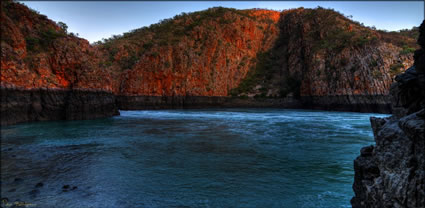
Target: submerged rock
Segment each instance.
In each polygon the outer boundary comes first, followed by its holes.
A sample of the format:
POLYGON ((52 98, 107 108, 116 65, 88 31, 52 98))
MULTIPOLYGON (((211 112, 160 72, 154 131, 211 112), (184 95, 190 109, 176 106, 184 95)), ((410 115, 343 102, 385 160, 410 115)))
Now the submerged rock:
POLYGON ((72 186, 72 187, 69 185, 65 185, 62 187, 62 191, 64 192, 73 191, 77 189, 79 187, 75 186, 72 186))
POLYGON ((44 185, 44 184, 40 182, 41 183, 38 183, 34 186, 37 188, 43 187, 44 185))
POLYGON ((16 183, 20 183, 24 180, 21 178, 15 178, 14 181, 16 183))

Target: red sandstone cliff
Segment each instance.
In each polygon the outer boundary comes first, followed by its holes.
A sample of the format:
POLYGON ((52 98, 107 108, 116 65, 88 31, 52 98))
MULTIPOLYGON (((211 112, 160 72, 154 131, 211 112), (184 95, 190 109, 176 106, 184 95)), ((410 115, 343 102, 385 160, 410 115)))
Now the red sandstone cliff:
POLYGON ((96 48, 92 47, 87 40, 69 35, 54 22, 21 4, 7 1, 1 3, 1 48, 2 52, 1 63, 1 83, 3 86, 8 85, 29 89, 34 88, 63 88, 67 89, 72 88, 112 90, 111 78, 110 73, 99 67, 99 53, 96 48))
POLYGON ((320 8, 314 9, 300 9, 284 11, 278 24, 280 33, 275 44, 261 61, 260 66, 253 69, 257 71, 255 81, 250 80, 235 90, 235 94, 243 95, 284 96, 290 93, 302 96, 329 96, 352 95, 378 95, 387 94, 394 77, 413 64, 413 51, 409 46, 414 47, 415 40, 398 34, 391 34, 373 30, 359 24, 334 11, 320 8), (258 79, 259 74, 264 78, 258 79))
POLYGON ((9 1, 2 1, 0 18, 1 28, 1 61, 0 112, 1 116, 0 125, 6 125, 29 121, 89 119, 107 117, 119 114, 115 98, 112 92, 112 82, 111 73, 99 66, 100 55, 98 50, 92 46, 85 40, 66 33, 65 27, 61 27, 52 21, 21 4, 9 1))
POLYGON ((316 9, 294 9, 281 12, 265 10, 239 10, 224 8, 213 8, 203 11, 180 15, 145 28, 141 28, 110 39, 102 43, 91 45, 85 40, 68 34, 54 22, 18 3, 2 2, 1 12, 2 42, 1 82, 3 86, 12 85, 27 88, 101 89, 113 92, 117 95, 186 96, 241 96, 282 97, 289 95, 301 96, 368 95, 388 94, 388 90, 394 76, 413 64, 411 45, 416 41, 406 35, 373 30, 353 21, 334 11, 320 8, 316 9))
POLYGON ((235 88, 253 65, 253 61, 258 53, 271 48, 278 34, 276 24, 280 16, 279 12, 262 10, 243 11, 221 8, 214 8, 205 11, 182 15, 147 28, 143 28, 98 46, 105 54, 109 54, 105 61, 112 65, 114 73, 121 72, 119 81, 115 89, 118 94, 129 95, 183 96, 187 95, 210 96, 227 96, 230 89, 235 88))
POLYGON ((114 85, 115 93, 125 95, 184 96, 188 95, 203 96, 226 96, 230 94, 269 97, 280 97, 292 93, 302 96, 355 95, 377 95, 388 94, 389 87, 394 76, 412 65, 413 60, 410 46, 414 45, 414 39, 398 34, 372 30, 353 21, 334 11, 323 9, 295 9, 282 12, 263 10, 238 10, 222 8, 213 8, 208 10, 189 14, 180 15, 147 28, 142 28, 111 39, 98 46, 106 55, 104 61, 120 79, 114 85))

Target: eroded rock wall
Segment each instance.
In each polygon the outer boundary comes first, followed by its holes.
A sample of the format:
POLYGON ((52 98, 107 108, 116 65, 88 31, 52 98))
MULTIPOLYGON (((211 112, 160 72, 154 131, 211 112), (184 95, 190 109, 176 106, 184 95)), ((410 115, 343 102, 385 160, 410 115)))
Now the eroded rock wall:
POLYGON ((98 90, 76 89, 62 89, 58 88, 54 89, 50 88, 26 89, 22 88, 1 87, 1 92, 1 125, 7 125, 24 122, 35 121, 62 120, 82 120, 100 118, 113 116, 119 114, 114 95, 110 92, 98 90))

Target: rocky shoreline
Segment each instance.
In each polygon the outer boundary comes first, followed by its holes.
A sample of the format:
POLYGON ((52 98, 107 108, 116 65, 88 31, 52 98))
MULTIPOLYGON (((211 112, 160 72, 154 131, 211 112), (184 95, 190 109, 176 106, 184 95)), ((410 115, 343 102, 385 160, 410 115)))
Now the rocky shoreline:
POLYGON ((389 97, 384 95, 354 95, 350 96, 344 96, 302 97, 299 99, 295 99, 290 97, 286 98, 250 98, 228 97, 210 96, 212 97, 202 96, 178 96, 174 97, 160 96, 117 96, 117 104, 119 109, 124 110, 164 109, 204 108, 212 108, 216 107, 229 108, 287 108, 308 109, 334 111, 346 111, 359 112, 380 113, 384 113, 388 114, 392 112, 390 101, 389 97))
POLYGON ((162 96, 117 96, 117 104, 119 109, 124 110, 134 110, 157 109, 186 109, 209 108, 253 108, 264 107, 287 108, 294 108, 300 106, 300 101, 288 98, 284 99, 272 98, 241 98, 218 96, 178 96, 172 97, 162 96))
POLYGON ((355 195, 350 202, 354 208, 369 207, 388 207, 419 208, 425 207, 425 89, 425 25, 424 21, 420 27, 420 36, 418 42, 422 49, 415 51, 415 64, 404 73, 396 77, 396 81, 392 86, 390 91, 392 96, 392 105, 394 112, 392 116, 387 118, 377 118, 373 117, 370 119, 375 139, 376 145, 365 147, 361 149, 361 155, 354 161, 355 177, 353 188, 355 195))
POLYGON ((10 87, 1 87, 1 125, 8 125, 25 122, 55 120, 81 120, 101 118, 114 116, 119 114, 118 110, 174 109, 224 108, 273 108, 306 109, 337 111, 370 112, 379 113, 391 113, 391 108, 385 96, 337 96, 315 97, 301 97, 300 99, 288 98, 246 98, 211 96, 177 96, 173 97, 167 96, 116 96, 110 92, 100 90, 74 89, 53 89, 43 88, 30 90, 10 87), (373 102, 374 99, 380 102, 373 102))
POLYGON ((331 111, 350 111, 354 112, 375 113, 380 113, 391 114, 392 110, 390 100, 388 95, 340 95, 338 96, 319 96, 301 97, 303 108, 310 109, 324 110, 331 111))
POLYGON ((115 103, 115 97, 111 92, 91 90, 79 89, 66 90, 64 89, 48 89, 46 88, 32 89, 11 88, 1 87, 1 125, 8 125, 25 122, 55 120, 82 120, 108 117, 116 115, 119 115, 118 109, 115 103))

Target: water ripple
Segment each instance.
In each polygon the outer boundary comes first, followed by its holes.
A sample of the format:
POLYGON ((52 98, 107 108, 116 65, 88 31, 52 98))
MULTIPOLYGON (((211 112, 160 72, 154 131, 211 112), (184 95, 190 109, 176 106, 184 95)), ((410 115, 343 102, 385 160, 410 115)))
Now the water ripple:
POLYGON ((8 126, 1 129, 1 195, 12 201, 25 201, 41 207, 350 207, 349 201, 353 195, 352 189, 353 175, 352 162, 362 146, 373 144, 372 134, 369 122, 369 116, 387 116, 382 114, 373 114, 303 110, 261 109, 210 109, 202 110, 122 111, 119 117, 87 121, 66 121, 33 123, 8 126), (64 185, 70 185, 69 189, 64 190, 64 185), (44 185, 35 187, 39 182, 44 185))

